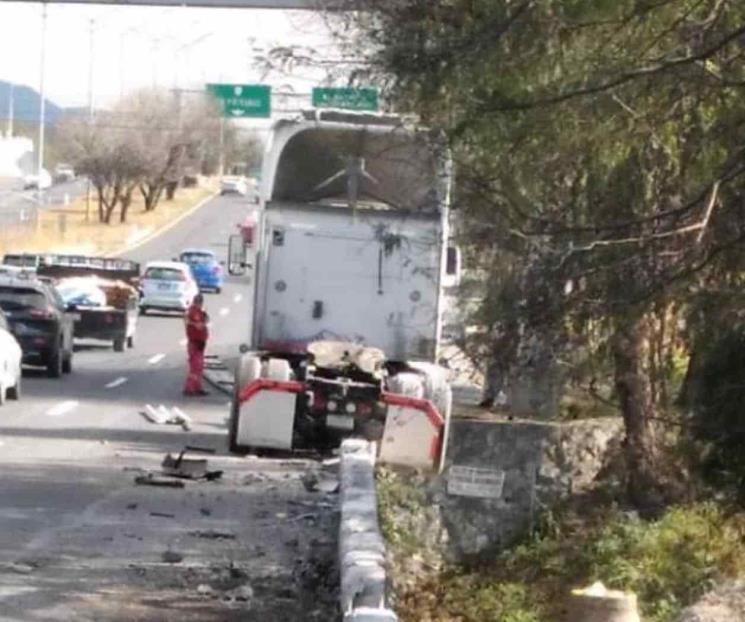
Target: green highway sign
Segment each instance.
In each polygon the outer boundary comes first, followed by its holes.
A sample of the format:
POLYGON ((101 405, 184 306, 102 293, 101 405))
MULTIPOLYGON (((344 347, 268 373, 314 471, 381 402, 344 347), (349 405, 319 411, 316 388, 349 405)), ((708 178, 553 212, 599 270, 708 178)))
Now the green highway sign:
POLYGON ((314 107, 321 108, 338 108, 362 111, 378 111, 378 90, 374 88, 349 88, 327 87, 315 87, 312 91, 312 103, 314 107))
POLYGON ((271 116, 271 88, 267 85, 223 84, 207 84, 207 90, 221 102, 223 116, 231 118, 267 118, 271 116))

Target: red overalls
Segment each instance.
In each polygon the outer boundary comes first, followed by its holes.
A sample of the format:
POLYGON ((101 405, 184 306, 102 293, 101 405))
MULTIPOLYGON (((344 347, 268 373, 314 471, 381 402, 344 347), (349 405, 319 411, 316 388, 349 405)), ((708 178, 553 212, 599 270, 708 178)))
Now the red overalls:
POLYGON ((204 354, 208 337, 207 314, 204 310, 192 304, 186 312, 186 327, 188 362, 189 369, 184 389, 184 395, 197 395, 205 393, 202 386, 202 376, 204 368, 204 354))

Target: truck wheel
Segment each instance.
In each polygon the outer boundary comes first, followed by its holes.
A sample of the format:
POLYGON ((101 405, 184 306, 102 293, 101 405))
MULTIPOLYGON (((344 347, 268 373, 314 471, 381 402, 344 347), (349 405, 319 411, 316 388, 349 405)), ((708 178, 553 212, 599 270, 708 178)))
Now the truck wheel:
POLYGON ((410 372, 402 372, 389 379, 388 384, 388 388, 392 393, 420 399, 424 397, 424 385, 422 377, 419 374, 410 372))
POLYGON ((126 342, 127 348, 132 349, 134 346, 134 335, 130 335, 129 337, 128 335, 126 342))
POLYGON ((57 349, 50 357, 48 361, 46 366, 47 372, 47 376, 53 378, 60 378, 63 372, 62 363, 62 353, 57 349))
POLYGON ((62 364, 62 373, 68 374, 72 372, 72 351, 67 357, 63 357, 62 364))
POLYGON ((264 371, 262 375, 268 379, 279 381, 290 381, 292 374, 292 370, 288 360, 272 358, 267 361, 264 371))
POLYGON ((122 337, 118 337, 120 338, 115 339, 113 343, 113 348, 115 352, 123 352, 125 348, 125 339, 122 337))
POLYGON ((139 315, 144 316, 147 314, 147 307, 143 306, 140 306, 139 309, 139 315))
POLYGON ((19 400, 21 396, 22 390, 22 383, 20 373, 17 379, 15 386, 11 387, 7 389, 6 396, 10 399, 15 400, 19 400))
POLYGON ((219 295, 222 291, 222 288, 220 287, 216 287, 215 289, 215 293, 219 295))

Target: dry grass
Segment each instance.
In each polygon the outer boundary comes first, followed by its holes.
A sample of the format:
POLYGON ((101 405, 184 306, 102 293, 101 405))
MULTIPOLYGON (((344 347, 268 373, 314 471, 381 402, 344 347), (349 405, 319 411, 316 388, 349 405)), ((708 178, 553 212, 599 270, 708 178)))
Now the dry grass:
POLYGON ((108 255, 119 252, 161 229, 217 190, 217 180, 210 180, 204 187, 179 189, 173 201, 162 200, 154 211, 146 213, 140 196, 135 197, 130 208, 127 223, 123 224, 117 222, 107 225, 97 222, 97 202, 92 198, 90 202, 90 211, 88 215, 84 196, 67 206, 39 211, 37 219, 24 225, 5 227, 0 231, 0 254, 7 252, 48 252, 108 255))

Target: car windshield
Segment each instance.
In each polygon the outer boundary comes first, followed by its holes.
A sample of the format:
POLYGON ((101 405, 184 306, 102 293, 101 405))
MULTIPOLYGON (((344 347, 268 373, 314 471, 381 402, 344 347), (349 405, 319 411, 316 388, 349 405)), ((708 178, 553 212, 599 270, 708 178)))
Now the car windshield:
POLYGON ((144 277, 146 279, 169 281, 184 281, 185 277, 182 271, 174 268, 156 267, 151 267, 146 270, 144 277))
POLYGON ((0 309, 6 312, 22 310, 32 308, 38 308, 46 306, 46 301, 42 292, 29 288, 0 287, 0 309))
POLYGON ((204 265, 213 263, 215 258, 211 254, 205 253, 199 253, 195 252, 193 253, 183 253, 181 256, 181 261, 191 264, 200 264, 204 265))

